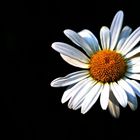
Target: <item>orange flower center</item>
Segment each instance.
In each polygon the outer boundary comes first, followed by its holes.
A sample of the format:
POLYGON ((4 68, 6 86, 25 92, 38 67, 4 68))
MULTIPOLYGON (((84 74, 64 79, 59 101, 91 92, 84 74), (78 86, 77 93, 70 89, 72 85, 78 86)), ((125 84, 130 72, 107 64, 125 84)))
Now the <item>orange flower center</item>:
POLYGON ((110 82, 117 81, 124 76, 125 72, 126 72, 127 66, 125 59, 118 53, 114 51, 108 50, 103 50, 101 51, 100 51, 95 54, 93 54, 92 58, 91 56, 90 65, 90 73, 94 79, 97 79, 95 80, 100 81, 104 83, 106 82, 110 82))

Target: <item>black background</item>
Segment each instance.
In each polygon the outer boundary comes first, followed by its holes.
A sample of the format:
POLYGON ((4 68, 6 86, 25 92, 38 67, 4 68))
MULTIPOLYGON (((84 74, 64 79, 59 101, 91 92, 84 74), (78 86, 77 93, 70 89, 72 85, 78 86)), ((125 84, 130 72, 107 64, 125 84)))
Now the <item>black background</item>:
POLYGON ((0 135, 0 139, 5 140, 9 138, 21 140, 50 139, 70 139, 79 139, 83 138, 96 140, 101 139, 113 139, 117 138, 119 139, 123 138, 127 139, 131 138, 135 139, 139 137, 140 115, 140 107, 134 112, 131 111, 128 106, 126 109, 121 108, 121 115, 119 119, 115 119, 110 115, 108 111, 103 111, 100 106, 98 101, 90 111, 86 115, 81 115, 79 110, 77 111, 73 111, 67 108, 67 103, 62 105, 60 101, 65 88, 51 88, 50 83, 54 78, 65 75, 79 69, 69 65, 63 61, 57 52, 56 52, 50 47, 53 42, 60 41, 72 44, 63 34, 63 30, 68 28, 77 31, 79 31, 85 28, 91 30, 99 39, 99 31, 101 26, 105 25, 109 27, 113 17, 118 10, 124 10, 124 25, 129 25, 134 31, 140 24, 140 15, 138 7, 137 9, 138 2, 135 1, 131 2, 121 0, 103 1, 99 0, 89 1, 50 1, 43 1, 5 1, 0 4, 0 24, 1 28, 0 32, 1 76, 0 107, 0 129, 1 127, 0 135))

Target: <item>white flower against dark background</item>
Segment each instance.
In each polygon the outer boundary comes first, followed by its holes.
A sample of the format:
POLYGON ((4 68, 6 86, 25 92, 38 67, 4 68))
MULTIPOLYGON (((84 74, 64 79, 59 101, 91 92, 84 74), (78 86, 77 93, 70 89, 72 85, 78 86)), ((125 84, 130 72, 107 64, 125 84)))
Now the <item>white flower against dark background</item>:
POLYGON ((81 113, 86 114, 84 113, 88 112, 95 103, 100 96, 100 103, 103 110, 109 109, 110 113, 115 117, 119 117, 120 113, 120 106, 125 107, 129 105, 132 110, 136 110, 138 105, 136 95, 140 96, 140 85, 137 80, 140 80, 140 57, 135 55, 140 52, 140 46, 136 46, 140 39, 140 27, 134 31, 128 26, 124 26, 122 29, 123 17, 123 11, 118 11, 113 20, 110 29, 104 25, 100 31, 100 44, 94 35, 91 31, 85 29, 78 33, 68 29, 64 31, 64 34, 73 42, 78 46, 82 48, 86 52, 84 53, 70 45, 60 42, 56 42, 52 44, 52 48, 60 53, 61 57, 68 63, 74 66, 84 69, 67 75, 68 76, 58 78, 52 81, 51 84, 52 87, 59 87, 68 86, 62 97, 62 104, 69 100, 68 107, 74 110, 81 108, 81 113))

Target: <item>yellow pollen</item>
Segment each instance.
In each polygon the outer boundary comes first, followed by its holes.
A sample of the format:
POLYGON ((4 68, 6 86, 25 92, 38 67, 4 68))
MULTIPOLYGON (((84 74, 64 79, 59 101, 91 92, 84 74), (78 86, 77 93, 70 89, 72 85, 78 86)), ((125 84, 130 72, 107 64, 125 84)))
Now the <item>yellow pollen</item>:
POLYGON ((112 82, 117 81, 124 76, 125 72, 126 72, 127 66, 125 59, 118 53, 114 51, 108 50, 102 50, 100 51, 95 54, 94 53, 90 60, 90 73, 95 80, 96 78, 96 80, 104 83, 107 82, 112 82))

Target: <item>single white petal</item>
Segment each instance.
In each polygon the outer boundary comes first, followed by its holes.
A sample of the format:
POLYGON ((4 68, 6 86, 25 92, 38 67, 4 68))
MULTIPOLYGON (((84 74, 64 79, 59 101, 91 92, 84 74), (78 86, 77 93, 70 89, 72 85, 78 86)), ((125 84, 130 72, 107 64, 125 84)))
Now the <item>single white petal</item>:
POLYGON ((123 13, 124 12, 121 11, 117 12, 117 13, 114 18, 111 25, 110 29, 111 37, 111 44, 110 48, 112 51, 115 47, 119 37, 120 32, 122 27, 123 19, 123 13))
POLYGON ((126 39, 125 38, 121 38, 118 43, 116 49, 118 52, 122 53, 124 52, 120 51, 121 48, 126 39))
POLYGON ((137 66, 134 65, 130 67, 127 69, 127 72, 134 73, 140 73, 140 65, 135 65, 137 66))
POLYGON ((137 98, 135 94, 133 95, 129 93, 127 94, 128 100, 128 104, 132 110, 136 110, 138 106, 137 98))
POLYGON ((94 35, 93 33, 86 29, 83 30, 78 33, 89 45, 93 51, 94 52, 98 51, 99 49, 100 51, 100 47, 97 39, 94 35))
POLYGON ((125 26, 122 30, 119 37, 120 39, 124 38, 128 38, 130 34, 132 31, 132 30, 129 26, 125 26))
POLYGON ((118 118, 119 118, 120 114, 120 109, 118 101, 117 101, 112 92, 111 92, 109 97, 109 101, 108 105, 109 111, 113 117, 118 118))
POLYGON ((140 27, 138 28, 127 38, 122 47, 121 50, 125 56, 125 54, 126 54, 134 48, 136 44, 140 41, 140 27))
POLYGON ((100 31, 100 36, 101 44, 103 49, 109 49, 110 47, 110 31, 108 27, 104 26, 103 26, 100 31))
POLYGON ((73 42, 80 47, 90 56, 93 54, 93 51, 87 42, 77 33, 69 29, 65 29, 67 30, 64 30, 64 34, 73 42))
POLYGON ((108 105, 109 99, 109 90, 110 92, 109 84, 107 83, 105 83, 103 89, 101 93, 100 99, 100 103, 103 110, 106 110, 108 105))
POLYGON ((135 57, 127 61, 127 64, 130 66, 135 65, 136 63, 136 65, 139 64, 140 64, 140 57, 135 57))
POLYGON ((88 80, 86 80, 84 85, 82 87, 81 85, 78 91, 76 95, 75 93, 75 96, 72 97, 69 102, 68 105, 69 108, 75 108, 75 106, 77 106, 83 99, 88 92, 94 85, 96 82, 97 81, 95 81, 91 78, 89 76, 88 80))
POLYGON ((121 86, 120 86, 115 82, 114 82, 109 85, 111 85, 111 89, 118 102, 119 102, 121 106, 126 107, 127 105, 127 97, 126 93, 121 86))
POLYGON ((70 45, 60 42, 57 42, 53 43, 51 47, 55 50, 62 54, 70 57, 74 59, 76 59, 84 63, 89 63, 89 58, 83 53, 77 49, 73 47, 70 45))
MULTIPOLYGON (((139 53, 140 51, 140 46, 137 47, 131 51, 127 54, 126 53, 125 58, 129 58, 139 53)), ((123 52, 123 54, 124 54, 124 53, 123 52)))
POLYGON ((88 111, 94 104, 97 100, 102 90, 103 85, 101 83, 97 83, 89 92, 86 96, 82 104, 81 111, 82 114, 85 114, 87 111, 88 113, 88 111))
POLYGON ((128 72, 124 75, 127 77, 132 78, 130 79, 140 80, 140 74, 137 74, 129 73, 128 72))
POLYGON ((83 86, 85 82, 87 79, 85 79, 81 81, 76 84, 70 88, 68 86, 68 88, 64 93, 62 97, 61 102, 64 103, 69 100, 72 96, 74 96, 81 86, 83 86))
POLYGON ((61 87, 66 86, 77 83, 78 82, 88 77, 89 75, 89 71, 85 70, 81 70, 81 71, 74 72, 70 74, 68 74, 68 75, 64 77, 60 77, 55 79, 51 82, 51 86, 54 87, 61 87))
POLYGON ((133 89, 136 94, 140 97, 140 85, 137 81, 128 79, 127 77, 125 80, 133 89))
POLYGON ((64 60, 71 65, 75 66, 76 67, 88 69, 90 66, 89 64, 85 63, 82 62, 76 59, 74 59, 68 56, 61 54, 60 54, 63 59, 64 60))

